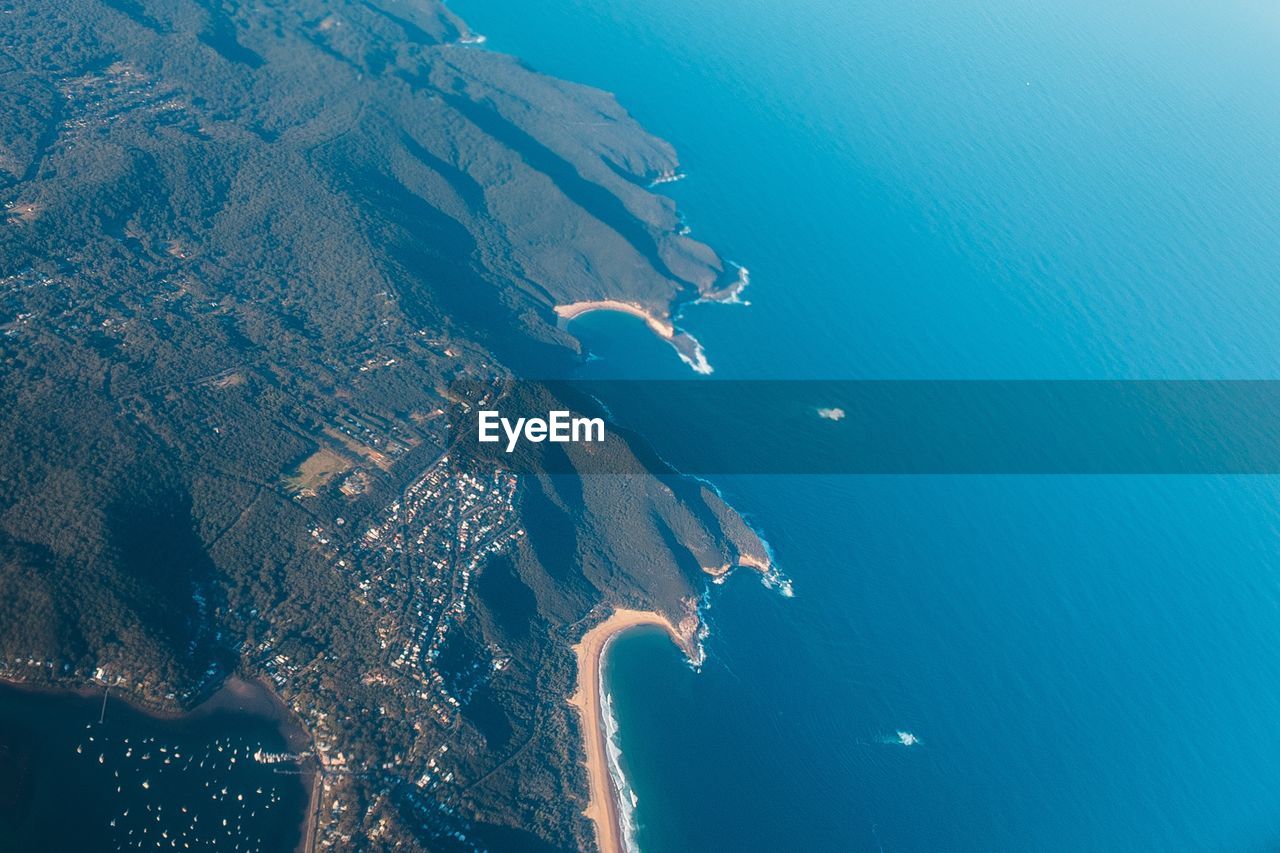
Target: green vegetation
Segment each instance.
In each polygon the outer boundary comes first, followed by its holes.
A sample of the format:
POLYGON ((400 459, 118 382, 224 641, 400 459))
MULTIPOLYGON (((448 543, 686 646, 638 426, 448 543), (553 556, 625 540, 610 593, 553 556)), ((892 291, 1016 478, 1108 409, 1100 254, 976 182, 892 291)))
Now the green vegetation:
POLYGON ((511 59, 457 45, 466 29, 438 3, 194 0, 0 0, 0 381, 0 677, 66 685, 105 680, 144 704, 192 706, 233 671, 270 678, 325 755, 317 838, 387 847, 461 845, 579 847, 588 843, 576 725, 563 701, 574 676, 569 644, 609 600, 681 614, 702 583, 696 567, 729 560, 724 511, 686 483, 670 488, 650 478, 529 478, 499 500, 489 472, 444 462, 449 386, 465 379, 493 385, 510 374, 555 375, 577 348, 554 324, 554 303, 619 296, 660 308, 720 282, 724 267, 711 250, 680 235, 673 208, 641 185, 676 168, 671 148, 641 131, 606 94, 542 78, 511 59), (441 478, 431 498, 411 491, 427 477, 441 478), (371 545, 366 532, 386 523, 386 537, 371 545))

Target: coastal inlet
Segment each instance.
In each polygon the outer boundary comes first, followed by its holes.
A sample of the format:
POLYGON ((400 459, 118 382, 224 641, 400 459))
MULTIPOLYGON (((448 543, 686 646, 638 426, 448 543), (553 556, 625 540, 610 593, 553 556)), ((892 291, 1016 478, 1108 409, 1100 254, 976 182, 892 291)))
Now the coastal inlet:
POLYGON ((222 710, 175 719, 154 718, 111 700, 104 709, 100 698, 1 687, 0 696, 0 849, 6 850, 293 850, 302 838, 307 792, 296 756, 290 754, 284 737, 272 720, 246 713, 222 710))

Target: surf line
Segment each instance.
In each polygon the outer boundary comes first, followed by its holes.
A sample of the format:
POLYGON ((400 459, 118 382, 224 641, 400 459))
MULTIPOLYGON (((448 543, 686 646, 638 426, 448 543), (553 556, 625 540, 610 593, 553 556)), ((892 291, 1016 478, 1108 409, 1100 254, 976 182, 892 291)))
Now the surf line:
POLYGON ((598 845, 602 853, 628 853, 635 849, 632 815, 634 804, 618 763, 618 752, 613 740, 617 732, 603 680, 603 663, 610 643, 623 633, 640 627, 651 626, 663 629, 693 662, 701 659, 693 620, 685 619, 679 628, 667 617, 657 612, 618 608, 606 619, 585 633, 573 650, 578 664, 577 688, 568 703, 580 713, 586 757, 589 797, 583 813, 595 827, 598 845))

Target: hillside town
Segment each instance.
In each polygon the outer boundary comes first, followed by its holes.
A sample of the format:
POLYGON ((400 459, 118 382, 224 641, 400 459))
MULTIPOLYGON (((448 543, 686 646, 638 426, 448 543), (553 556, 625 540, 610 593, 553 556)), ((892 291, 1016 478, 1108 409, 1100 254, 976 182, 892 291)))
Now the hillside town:
POLYGON ((456 726, 458 711, 478 684, 510 663, 501 649, 489 648, 485 660, 472 660, 460 668, 440 665, 452 631, 467 618, 469 597, 474 577, 486 559, 524 535, 514 510, 519 484, 516 476, 496 469, 480 472, 460 469, 449 455, 443 455, 361 531, 346 530, 346 519, 338 519, 335 531, 317 525, 309 532, 316 547, 324 551, 336 573, 350 585, 353 597, 370 612, 376 636, 370 640, 382 651, 385 665, 364 675, 364 683, 382 688, 389 701, 375 711, 379 716, 402 715, 415 732, 411 746, 375 766, 357 764, 340 743, 325 696, 317 695, 304 675, 323 660, 298 661, 276 650, 270 636, 256 647, 260 667, 306 724, 313 740, 321 789, 317 804, 317 846, 340 849, 351 840, 342 828, 356 824, 376 836, 382 799, 410 778, 414 790, 397 792, 411 800, 425 827, 436 827, 456 844, 466 842, 465 826, 451 805, 450 788, 456 784, 444 736, 456 726), (344 793, 353 777, 378 792, 364 816, 349 815, 344 793))

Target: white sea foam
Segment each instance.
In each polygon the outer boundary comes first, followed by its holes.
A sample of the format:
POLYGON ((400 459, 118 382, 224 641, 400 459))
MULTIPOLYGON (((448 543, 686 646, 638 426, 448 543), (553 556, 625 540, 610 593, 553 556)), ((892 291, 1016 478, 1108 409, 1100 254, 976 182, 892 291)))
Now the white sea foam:
POLYGON ((738 280, 728 297, 720 301, 726 304, 733 304, 749 306, 750 302, 742 299, 742 294, 750 284, 750 272, 748 268, 733 261, 728 262, 737 269, 738 275, 738 280))
POLYGON ((701 672, 702 664, 706 661, 705 644, 711 633, 710 624, 708 616, 711 606, 711 588, 708 584, 703 590, 696 608, 697 628, 694 639, 694 657, 689 659, 687 663, 694 672, 701 672))
POLYGON ((673 341, 671 341, 680 359, 697 373, 704 375, 712 374, 713 370, 706 357, 704 350, 700 342, 686 332, 681 331, 677 334, 692 344, 692 353, 687 353, 673 341))
POLYGON ((761 582, 766 588, 776 591, 785 598, 795 598, 795 593, 792 580, 778 568, 778 563, 773 548, 761 531, 751 524, 746 517, 742 516, 744 521, 754 532, 766 553, 768 560, 769 568, 766 572, 762 573, 761 582))
POLYGON ((638 798, 626 778, 621 765, 621 751, 618 741, 618 728, 611 697, 606 689, 603 674, 603 662, 607 656, 611 639, 601 651, 601 676, 599 680, 600 701, 608 767, 617 808, 623 846, 628 853, 638 853, 635 837, 635 809, 638 803, 638 798))
POLYGON ((713 304, 750 306, 750 302, 741 298, 742 294, 750 284, 750 272, 748 268, 730 260, 725 261, 737 271, 737 279, 726 295, 712 298, 700 297, 687 304, 713 304))
POLYGON ((680 181, 686 179, 686 174, 682 172, 670 172, 662 174, 650 181, 646 188, 652 189, 661 185, 680 181))
POLYGON ((772 577, 768 577, 763 581, 767 588, 776 589, 780 595, 786 598, 795 598, 794 588, 790 578, 774 573, 772 577))
POLYGON ((913 733, 905 730, 898 730, 894 734, 881 736, 876 740, 882 744, 909 747, 921 745, 922 741, 913 733))

